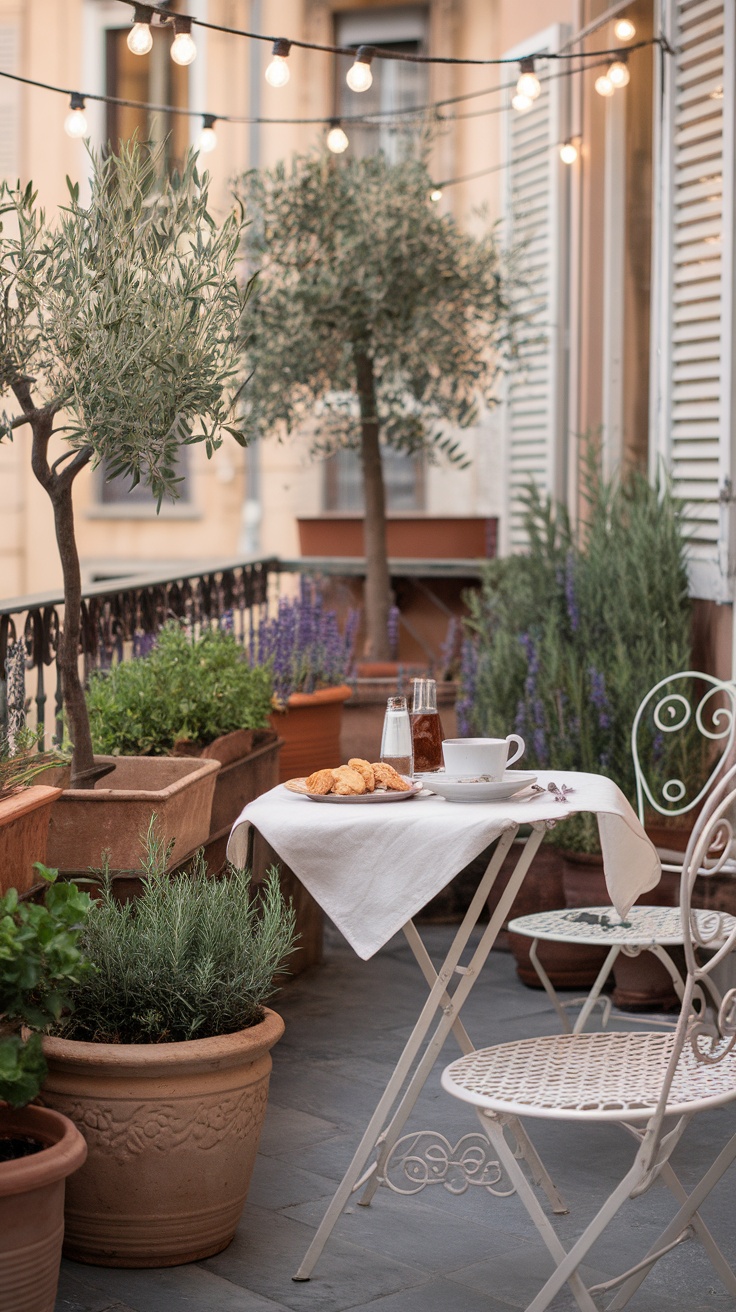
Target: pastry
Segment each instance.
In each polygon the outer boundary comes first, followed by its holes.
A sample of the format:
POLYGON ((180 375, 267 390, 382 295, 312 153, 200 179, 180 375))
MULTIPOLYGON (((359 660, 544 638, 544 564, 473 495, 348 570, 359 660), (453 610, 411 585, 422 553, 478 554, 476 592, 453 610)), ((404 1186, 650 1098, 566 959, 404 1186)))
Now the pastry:
POLYGON ((375 777, 373 767, 368 761, 361 758, 351 758, 348 762, 348 766, 356 771, 363 777, 366 787, 366 792, 373 792, 375 788, 375 777))
POLYGON ((333 769, 323 769, 314 772, 305 779, 305 785, 309 793, 319 795, 325 795, 332 791, 335 780, 333 769))
POLYGON ((362 774, 348 766, 341 766, 332 772, 334 777, 333 792, 343 796, 364 794, 366 790, 366 784, 362 774))
POLYGON ((403 778, 392 766, 382 762, 372 763, 372 767, 375 777, 376 783, 382 785, 391 791, 397 791, 402 792, 410 790, 412 786, 411 782, 403 778))

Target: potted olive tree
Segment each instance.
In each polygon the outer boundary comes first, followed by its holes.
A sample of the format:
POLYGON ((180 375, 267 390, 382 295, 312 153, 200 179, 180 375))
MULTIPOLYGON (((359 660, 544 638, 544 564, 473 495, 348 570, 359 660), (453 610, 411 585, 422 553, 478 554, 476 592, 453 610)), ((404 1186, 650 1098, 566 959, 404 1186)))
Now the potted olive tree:
POLYGON ((30 1104, 39 1094, 46 1070, 39 1031, 60 1017, 72 985, 81 984, 89 969, 78 943, 82 924, 91 907, 90 898, 73 884, 53 883, 50 872, 44 872, 50 881, 42 905, 19 901, 16 889, 10 889, 0 900, 0 1287, 3 1312, 24 1312, 28 1309, 51 1310, 55 1302, 62 1243, 65 1180, 85 1161, 86 1145, 82 1134, 69 1119, 53 1110, 30 1104))
MULTIPOLYGON (((82 202, 78 184, 69 184, 69 198, 54 224, 48 224, 30 183, 26 190, 1 184, 0 206, 6 225, 0 236, 0 375, 3 392, 14 399, 13 413, 3 415, 0 439, 29 437, 31 469, 51 501, 64 587, 64 618, 58 657, 68 731, 73 747, 71 789, 60 799, 51 830, 49 860, 54 862, 54 835, 57 824, 77 836, 79 867, 101 857, 84 845, 85 827, 95 841, 104 805, 121 803, 120 791, 143 790, 153 800, 161 779, 161 762, 95 761, 79 665, 81 581, 74 526, 73 486, 82 468, 104 464, 107 476, 127 476, 133 485, 143 481, 158 503, 177 496, 177 457, 183 445, 203 441, 209 456, 221 443, 226 430, 244 445, 245 439, 234 418, 237 361, 234 343, 246 298, 235 277, 242 230, 241 213, 234 211, 218 226, 208 212, 208 181, 190 155, 181 174, 163 176, 159 158, 134 142, 102 156, 90 153, 90 200, 82 202), (98 807, 84 821, 74 810, 86 798, 95 798, 98 807), (108 773, 103 790, 94 786, 108 773)), ((207 836, 216 763, 184 760, 166 763, 163 804, 183 788, 196 784, 201 790, 201 803, 189 799, 177 818, 198 816, 199 831, 186 835, 188 849, 207 836)))
POLYGON ((153 822, 144 847, 142 893, 135 901, 119 902, 104 871, 100 895, 87 918, 81 943, 93 971, 72 993, 73 1012, 43 1044, 49 1070, 43 1102, 73 1120, 87 1141, 87 1161, 67 1190, 65 1253, 78 1260, 109 1266, 165 1266, 198 1260, 222 1250, 233 1237, 247 1193, 267 1104, 272 1048, 283 1032, 283 1021, 262 1003, 273 991, 273 978, 294 945, 294 913, 281 896, 276 871, 270 873, 257 896, 251 896, 249 872, 232 869, 226 879, 209 877, 201 856, 173 882, 167 876, 167 846, 155 837, 153 822))
MULTIPOLYGON (((174 621, 162 628, 149 654, 91 674, 87 696, 94 752, 112 756, 194 756, 220 762, 205 853, 209 867, 219 869, 225 861, 225 847, 232 825, 245 804, 278 782, 278 740, 270 722, 272 707, 272 677, 269 665, 252 665, 232 633, 208 629, 196 638, 174 621)), ((131 845, 125 868, 137 864, 140 825, 137 832, 128 831, 131 845)))

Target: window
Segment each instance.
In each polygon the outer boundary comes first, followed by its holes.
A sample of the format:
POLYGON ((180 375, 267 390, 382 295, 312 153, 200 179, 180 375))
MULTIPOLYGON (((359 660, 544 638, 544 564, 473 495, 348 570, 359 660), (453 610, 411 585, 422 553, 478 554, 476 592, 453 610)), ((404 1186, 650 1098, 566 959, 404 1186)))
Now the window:
MULTIPOLYGON (((107 28, 105 36, 107 94, 123 99, 184 107, 188 105, 189 72, 187 67, 177 65, 170 57, 171 35, 169 29, 152 27, 153 47, 149 54, 141 56, 131 53, 126 45, 129 28, 107 28)), ((132 107, 108 104, 106 108, 106 140, 117 151, 120 141, 128 141, 136 132, 139 141, 147 143, 153 148, 163 145, 165 150, 165 168, 181 167, 189 145, 189 120, 186 115, 152 112, 132 107)))
MULTIPOLYGON (((99 505, 121 507, 126 506, 148 508, 152 514, 156 514, 156 501, 149 486, 143 482, 132 487, 129 476, 118 475, 110 479, 106 477, 106 465, 104 461, 98 470, 97 499, 99 505)), ((181 447, 178 458, 178 473, 183 480, 179 487, 179 495, 176 502, 165 500, 161 505, 170 506, 189 506, 191 502, 191 485, 189 451, 188 447, 181 447)))
MULTIPOLYGON (((347 55, 336 58, 336 112, 338 116, 388 112, 428 103, 428 65, 376 59, 372 64, 373 84, 366 92, 356 94, 347 87, 345 78, 352 61, 347 55)), ((336 16, 336 44, 358 48, 362 43, 408 53, 423 53, 426 49, 427 11, 425 6, 408 6, 395 9, 358 11, 336 16)), ((412 131, 417 125, 413 122, 402 127, 391 120, 374 124, 347 124, 351 152, 361 157, 382 150, 392 162, 407 154, 412 145, 412 131)))
MULTIPOLYGON (((424 463, 421 456, 412 456, 383 447, 382 458, 387 510, 394 513, 420 510, 424 508, 424 463)), ((357 452, 345 448, 325 460, 324 495, 325 511, 362 513, 364 508, 361 461, 357 452)))

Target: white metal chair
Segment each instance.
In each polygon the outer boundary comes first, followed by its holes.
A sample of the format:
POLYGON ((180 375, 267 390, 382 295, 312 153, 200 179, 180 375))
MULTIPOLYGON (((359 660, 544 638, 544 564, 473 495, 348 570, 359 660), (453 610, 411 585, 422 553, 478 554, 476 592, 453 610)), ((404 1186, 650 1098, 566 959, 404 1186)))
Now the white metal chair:
MULTIPOLYGON (((658 682, 645 696, 637 711, 631 731, 631 748, 635 770, 638 814, 643 824, 647 806, 666 818, 686 815, 701 804, 728 764, 736 733, 736 689, 733 684, 696 671, 682 671, 658 682), (710 760, 707 780, 689 795, 682 778, 664 778, 655 772, 657 748, 675 741, 665 736, 691 732, 694 728, 701 741, 719 746, 716 755, 710 760)), ((682 979, 668 949, 684 946, 678 908, 634 906, 623 922, 610 907, 596 907, 551 911, 514 918, 507 929, 533 939, 529 958, 566 1031, 581 1032, 596 1006, 601 1005, 603 1029, 610 1019, 611 1001, 602 992, 620 953, 633 957, 650 950, 669 972, 677 997, 682 997, 682 979), (544 941, 610 948, 587 998, 561 1001, 539 957, 537 944, 544 941), (567 1010, 582 1004, 573 1028, 567 1010)), ((683 857, 679 853, 660 849, 663 870, 680 874, 683 857)))
MULTIPOLYGON (((695 1188, 688 1193, 669 1162, 695 1114, 736 1100, 736 989, 730 989, 722 1000, 711 988, 713 973, 736 947, 736 923, 726 935, 724 919, 713 911, 707 922, 692 913, 691 898, 696 877, 725 869, 734 832, 730 816, 736 801, 736 770, 733 766, 714 789, 698 819, 684 858, 681 880, 681 926, 687 967, 679 1020, 674 1031, 558 1034, 505 1043, 466 1054, 445 1069, 441 1084, 451 1095, 474 1106, 483 1128, 555 1262, 555 1270, 525 1312, 543 1312, 567 1282, 581 1312, 597 1312, 593 1296, 619 1288, 608 1312, 620 1312, 657 1261, 687 1238, 698 1237, 727 1290, 736 1297, 736 1276, 704 1223, 699 1208, 736 1157, 735 1132, 695 1188), (568 1253, 564 1249, 503 1131, 510 1117, 547 1119, 574 1124, 617 1122, 639 1142, 633 1164, 568 1253), (641 1261, 618 1277, 587 1289, 578 1268, 627 1198, 643 1195, 658 1178, 670 1189, 678 1205, 676 1215, 641 1261), (702 965, 696 949, 705 949, 709 958, 702 965)), ((724 1129, 733 1129, 733 1118, 724 1119, 724 1129)))

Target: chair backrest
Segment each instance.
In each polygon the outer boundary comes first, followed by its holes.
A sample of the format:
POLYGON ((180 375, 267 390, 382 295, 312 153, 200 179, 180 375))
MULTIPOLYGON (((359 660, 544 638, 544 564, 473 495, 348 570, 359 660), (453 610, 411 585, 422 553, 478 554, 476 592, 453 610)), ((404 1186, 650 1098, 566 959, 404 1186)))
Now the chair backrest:
POLYGON ((637 711, 631 731, 631 747, 636 779, 638 814, 643 824, 646 804, 663 816, 676 817, 692 811, 707 796, 728 763, 736 732, 736 689, 734 684, 697 671, 682 671, 661 680, 646 694, 637 711), (698 749, 704 749, 707 777, 691 784, 682 776, 698 749), (678 746, 682 747, 681 758, 678 762, 678 746), (663 769, 660 762, 671 768, 663 769))

